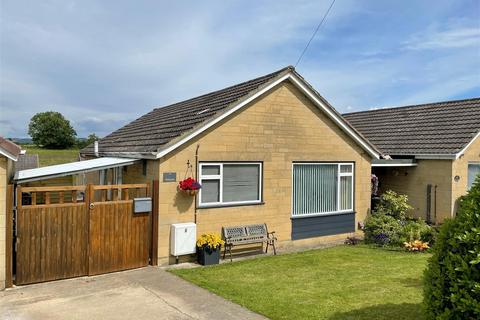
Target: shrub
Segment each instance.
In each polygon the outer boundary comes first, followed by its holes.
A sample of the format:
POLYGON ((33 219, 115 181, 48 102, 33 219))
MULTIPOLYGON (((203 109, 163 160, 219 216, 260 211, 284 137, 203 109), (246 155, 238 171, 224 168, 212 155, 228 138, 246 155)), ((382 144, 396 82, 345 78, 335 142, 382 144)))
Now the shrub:
POLYGON ((398 194, 391 190, 389 190, 381 195, 379 203, 375 209, 375 213, 385 214, 393 217, 399 220, 405 220, 409 211, 413 209, 408 203, 408 199, 407 195, 398 194))
POLYGON ((411 242, 416 240, 420 240, 423 242, 428 242, 431 246, 435 241, 435 229, 428 225, 424 220, 420 219, 411 220, 407 220, 402 223, 402 228, 400 237, 402 242, 411 242))
POLYGON ((79 149, 82 149, 99 140, 99 137, 94 133, 90 134, 89 134, 87 138, 83 139, 77 139, 76 144, 79 149))
POLYGON ((366 220, 364 228, 365 238, 365 243, 373 243, 384 246, 385 245, 400 245, 402 242, 400 236, 401 236, 402 226, 398 220, 391 216, 382 213, 379 213, 368 216, 366 220))
POLYGON ((424 280, 424 302, 427 318, 432 319, 480 319, 480 178, 477 179, 468 194, 460 199, 458 212, 455 219, 445 221, 440 230, 437 241, 433 247, 433 254, 429 261, 424 280))

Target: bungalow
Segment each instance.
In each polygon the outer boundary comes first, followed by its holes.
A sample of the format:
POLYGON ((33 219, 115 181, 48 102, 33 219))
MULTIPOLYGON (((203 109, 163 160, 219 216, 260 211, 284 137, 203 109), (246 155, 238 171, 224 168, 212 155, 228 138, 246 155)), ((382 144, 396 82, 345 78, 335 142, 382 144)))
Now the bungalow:
MULTIPOLYGON (((10 266, 6 263, 7 260, 6 253, 11 251, 6 247, 11 245, 10 237, 7 237, 7 217, 12 217, 7 211, 8 206, 6 202, 11 200, 13 195, 9 191, 7 187, 12 177, 13 177, 14 163, 18 158, 22 149, 12 142, 0 136, 0 290, 6 287, 6 274, 11 272, 10 266)), ((8 234, 11 234, 11 229, 9 229, 8 234)))
POLYGON ((91 145, 80 152, 84 160, 99 157, 115 157, 141 159, 134 164, 123 168, 104 169, 98 174, 87 174, 86 182, 117 183, 137 183, 159 180, 158 205, 158 249, 158 264, 166 264, 174 261, 170 251, 170 230, 173 223, 196 222, 197 233, 212 232, 220 233, 223 226, 266 223, 270 230, 275 230, 280 246, 306 246, 343 238, 357 230, 357 222, 364 220, 370 209, 371 160, 380 158, 380 152, 352 126, 290 66, 273 73, 214 92, 154 110, 101 139, 97 146, 91 145), (197 196, 191 196, 178 191, 178 182, 189 176, 196 178, 202 186, 197 196))
POLYGON ((379 179, 380 192, 390 189, 408 195, 411 204, 414 208, 414 215, 435 223, 440 222, 455 215, 458 198, 465 194, 480 171, 480 98, 451 101, 350 113, 343 115, 350 123, 377 147, 388 160, 373 160, 372 165, 373 172, 379 179))

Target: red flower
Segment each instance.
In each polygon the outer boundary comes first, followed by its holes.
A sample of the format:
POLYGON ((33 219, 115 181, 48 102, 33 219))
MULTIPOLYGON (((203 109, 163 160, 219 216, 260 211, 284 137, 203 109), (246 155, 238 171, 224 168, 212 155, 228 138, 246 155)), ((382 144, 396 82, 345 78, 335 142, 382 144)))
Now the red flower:
POLYGON ((182 190, 197 190, 201 188, 201 185, 194 179, 190 177, 180 182, 179 183, 179 188, 182 190))

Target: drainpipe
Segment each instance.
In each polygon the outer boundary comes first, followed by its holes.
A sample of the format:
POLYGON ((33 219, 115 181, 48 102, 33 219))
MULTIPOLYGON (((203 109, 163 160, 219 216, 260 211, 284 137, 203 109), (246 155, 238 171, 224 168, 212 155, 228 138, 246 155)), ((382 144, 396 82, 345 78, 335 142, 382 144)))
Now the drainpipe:
MULTIPOLYGON (((198 181, 198 153, 200 145, 198 144, 197 143, 195 154, 195 180, 198 181)), ((194 222, 196 225, 197 221, 197 194, 195 194, 194 202, 194 222)))
POLYGON ((437 224, 437 187, 439 186, 435 185, 434 188, 434 223, 437 224))

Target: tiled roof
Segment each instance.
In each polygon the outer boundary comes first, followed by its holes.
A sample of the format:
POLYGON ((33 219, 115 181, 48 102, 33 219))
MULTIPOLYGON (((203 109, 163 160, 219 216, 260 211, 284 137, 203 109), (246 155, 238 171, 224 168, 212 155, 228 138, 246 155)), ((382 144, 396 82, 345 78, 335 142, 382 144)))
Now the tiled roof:
POLYGON ((11 141, 4 138, 0 136, 0 153, 1 153, 16 161, 21 151, 21 147, 17 145, 11 141))
MULTIPOLYGON (((171 141, 226 110, 230 106, 255 93, 276 78, 290 72, 294 67, 287 67, 270 74, 251 80, 217 91, 170 105, 155 109, 103 138, 99 142, 99 154, 104 154, 122 152, 148 154, 156 152, 171 141)), ((93 144, 81 150, 81 154, 94 154, 93 144)))
POLYGON ((38 154, 20 154, 16 163, 15 164, 15 172, 23 170, 38 168, 39 166, 39 161, 38 154))
POLYGON ((480 132, 480 98, 460 100, 373 110, 360 112, 348 113, 343 115, 348 121, 384 154, 393 155, 417 155, 440 154, 451 155, 459 152, 480 132))

